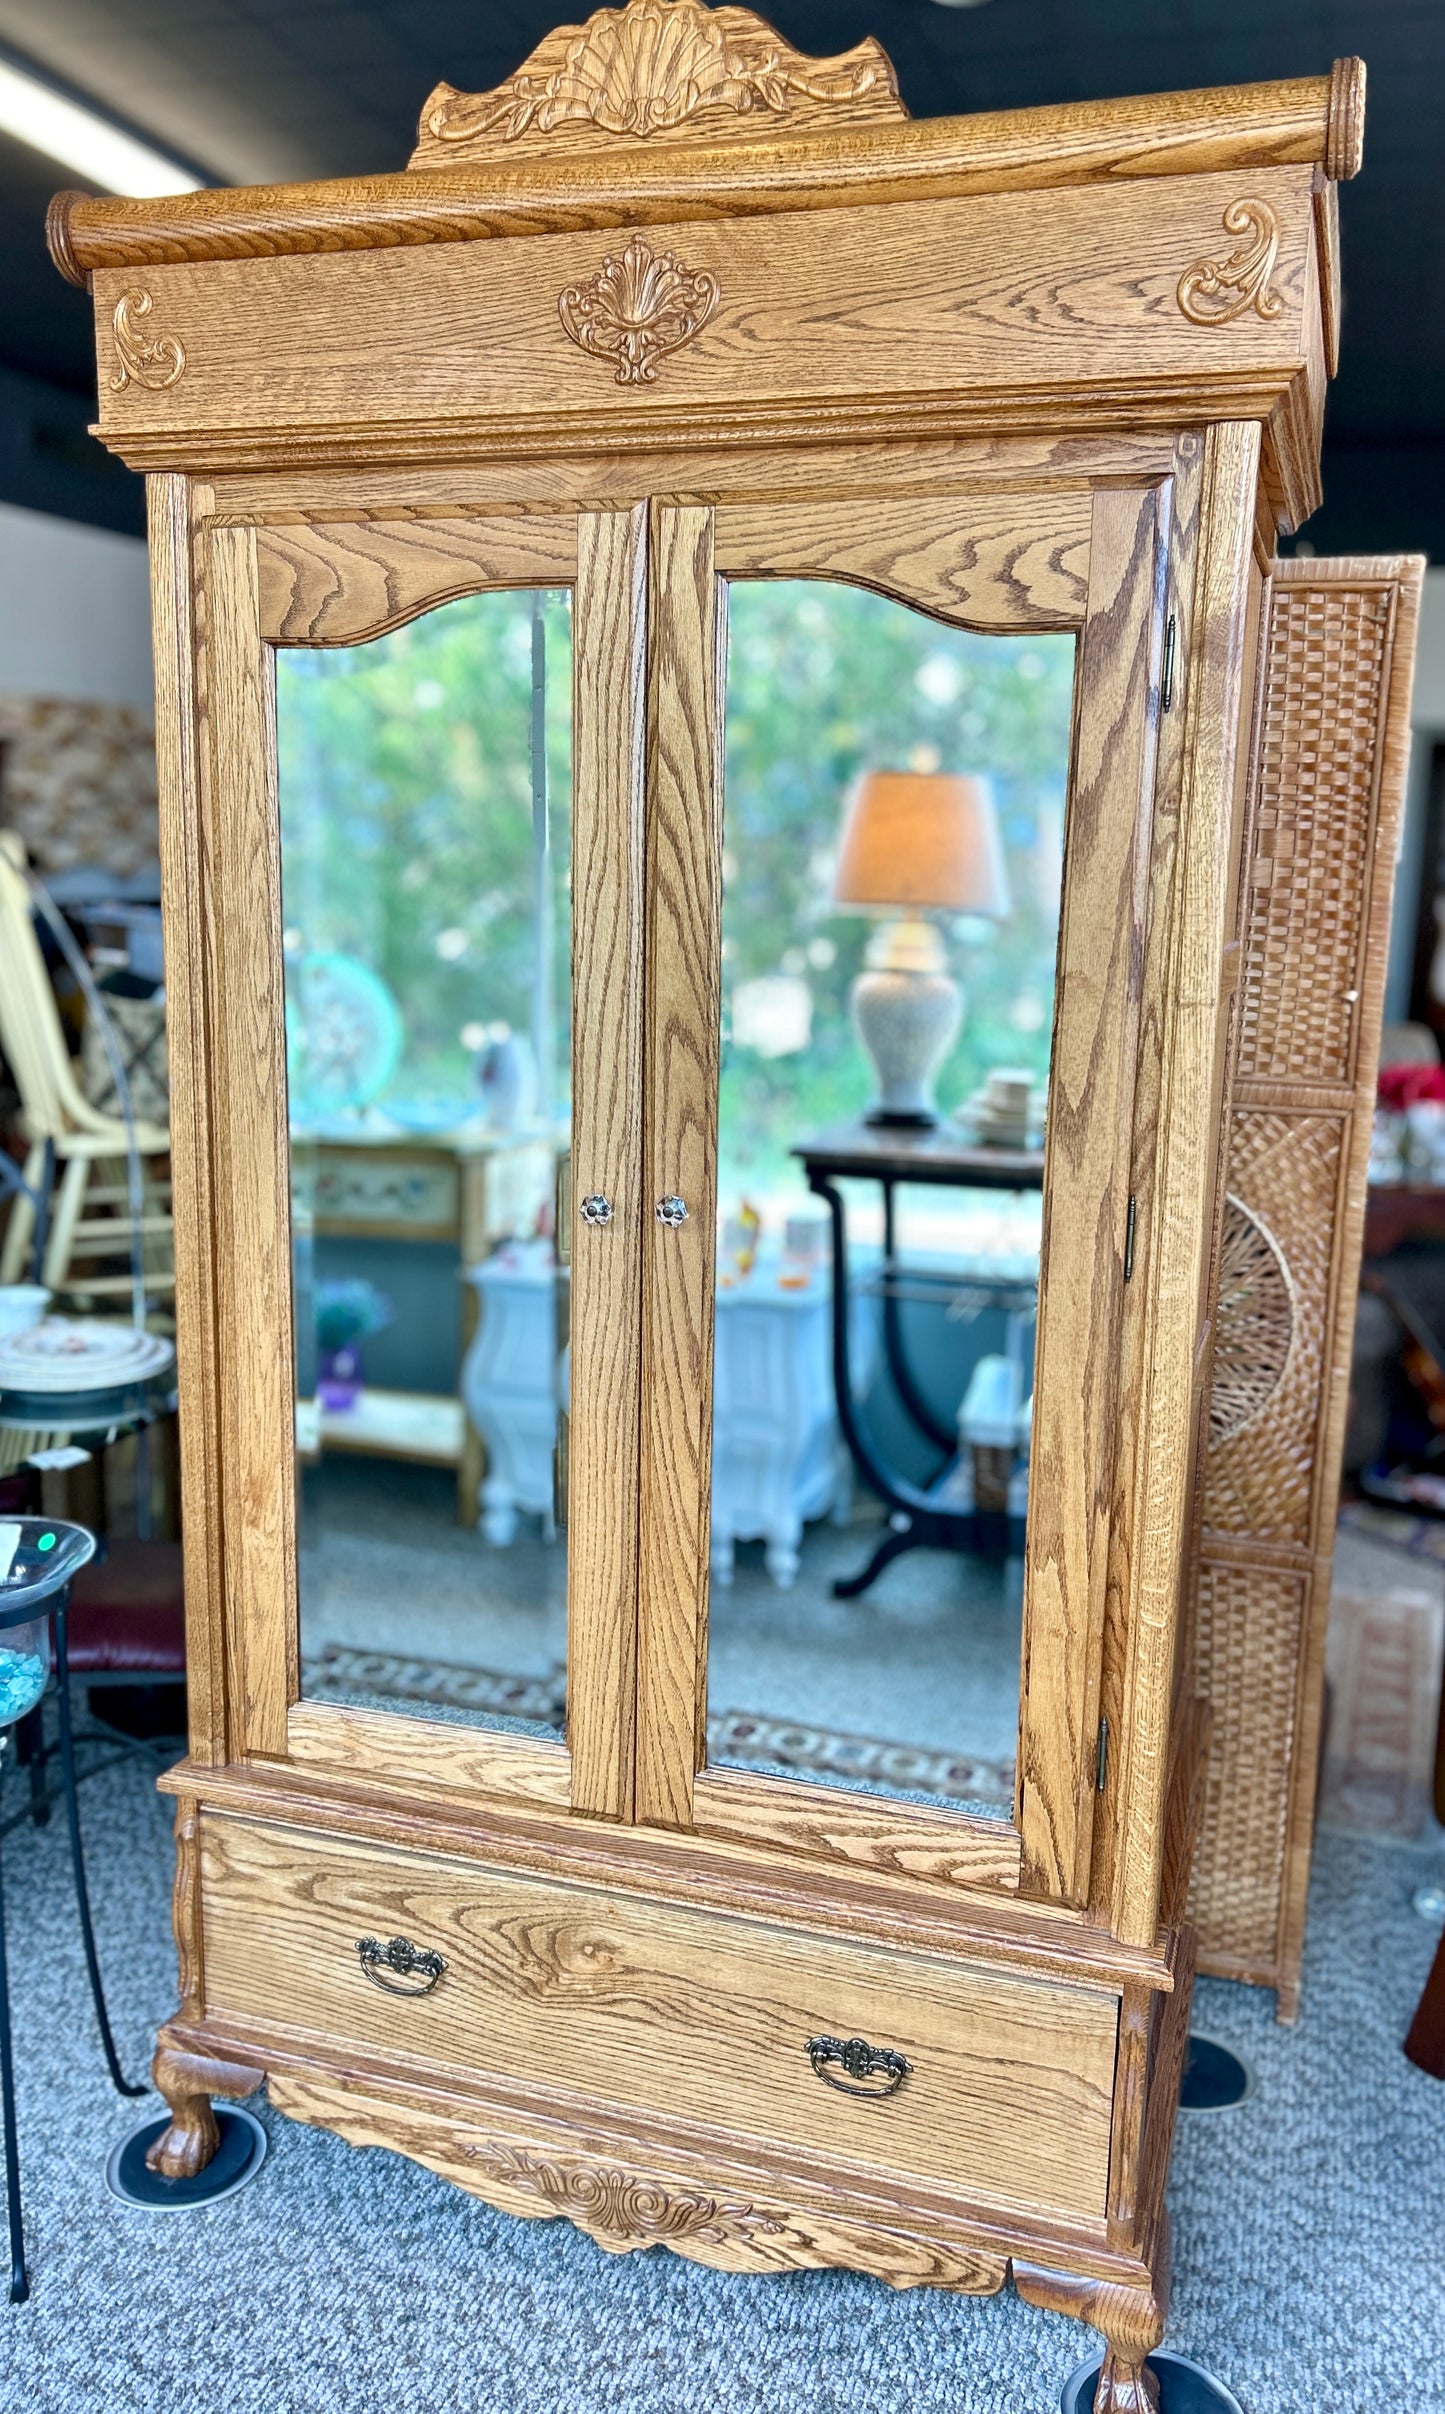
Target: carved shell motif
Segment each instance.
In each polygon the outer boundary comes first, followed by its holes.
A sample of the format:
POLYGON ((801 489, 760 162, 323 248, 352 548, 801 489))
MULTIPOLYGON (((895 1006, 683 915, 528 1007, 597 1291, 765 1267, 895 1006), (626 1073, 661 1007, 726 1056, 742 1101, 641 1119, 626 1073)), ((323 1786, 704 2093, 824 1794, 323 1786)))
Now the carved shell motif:
POLYGON ((1253 309, 1266 321, 1279 316, 1284 297, 1270 283, 1279 245, 1279 221, 1267 203, 1244 198, 1225 209, 1222 222, 1226 234, 1249 238, 1222 263, 1208 258, 1195 262, 1181 278, 1176 295, 1182 313, 1194 323, 1207 326, 1227 324, 1253 309))
POLYGON ((615 362, 617 384, 653 383, 659 359, 691 340, 711 318, 720 298, 720 282, 711 272, 688 269, 670 250, 656 256, 643 236, 633 235, 620 256, 607 255, 599 272, 584 285, 566 287, 558 298, 558 313, 566 333, 582 350, 615 362))
POLYGON ((716 2244, 756 2236, 783 2236, 787 2225, 747 2204, 728 2204, 705 2194, 673 2193, 659 2183, 618 2170, 554 2163, 499 2143, 475 2150, 475 2158, 500 2182, 541 2198, 551 2212, 569 2218, 611 2252, 658 2243, 677 2244, 688 2239, 716 2244))
POLYGON ((800 102, 871 119, 904 117, 891 64, 875 40, 830 60, 809 60, 781 40, 762 20, 740 7, 707 8, 700 0, 632 0, 623 10, 600 10, 583 28, 562 28, 542 44, 524 69, 490 93, 467 95, 440 84, 426 103, 413 167, 427 164, 428 142, 453 146, 496 131, 509 143, 529 133, 545 135, 564 125, 589 125, 615 137, 663 136, 702 111, 790 113, 800 102))

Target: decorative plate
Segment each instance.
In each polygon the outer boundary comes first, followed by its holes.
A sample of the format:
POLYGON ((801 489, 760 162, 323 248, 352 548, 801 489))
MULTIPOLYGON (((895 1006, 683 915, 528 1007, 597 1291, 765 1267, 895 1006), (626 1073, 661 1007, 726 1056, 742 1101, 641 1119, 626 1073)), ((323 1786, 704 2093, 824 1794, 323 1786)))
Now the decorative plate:
POLYGON ((0 1387, 27 1393, 64 1394, 114 1388, 154 1376, 174 1362, 174 1346, 164 1338, 118 1323, 50 1318, 22 1333, 0 1340, 0 1387))

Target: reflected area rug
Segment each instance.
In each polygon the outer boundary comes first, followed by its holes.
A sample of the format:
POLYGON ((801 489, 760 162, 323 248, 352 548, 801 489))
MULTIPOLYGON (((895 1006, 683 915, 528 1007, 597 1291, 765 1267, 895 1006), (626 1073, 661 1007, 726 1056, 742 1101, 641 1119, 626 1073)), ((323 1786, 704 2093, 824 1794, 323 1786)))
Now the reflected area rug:
MULTIPOLYGON (((710 1764, 791 1775, 920 1799, 1008 1810, 1014 1801, 1014 1764, 916 1747, 741 1710, 725 1710, 708 1717, 710 1764)), ((302 1688, 307 1699, 406 1709, 451 1719, 479 1719, 553 1734, 562 1730, 565 1711, 565 1671, 557 1665, 540 1676, 527 1676, 330 1644, 305 1663, 302 1688)))

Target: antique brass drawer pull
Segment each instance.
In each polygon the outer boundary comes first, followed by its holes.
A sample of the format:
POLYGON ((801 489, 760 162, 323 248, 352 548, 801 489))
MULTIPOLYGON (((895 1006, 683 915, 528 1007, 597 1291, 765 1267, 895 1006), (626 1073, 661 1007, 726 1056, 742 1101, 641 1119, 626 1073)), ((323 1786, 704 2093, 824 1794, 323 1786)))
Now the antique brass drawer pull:
POLYGON ((448 1965, 444 1956, 430 1948, 419 1948, 403 1937, 394 1937, 384 1946, 374 1937, 367 1936, 358 1940, 356 1948, 364 1974, 381 1990, 400 1996, 422 1996, 434 1990, 448 1965), (398 1984, 383 1971, 392 1972, 399 1979, 420 1979, 420 1984, 398 1984))
POLYGON ((896 2093, 914 2066, 896 2049, 873 2047, 859 2037, 843 2040, 827 2036, 810 2038, 806 2049, 814 2074, 837 2091, 868 2101, 882 2101, 896 2093), (827 2066, 831 2063, 840 2064, 847 2078, 836 2077, 827 2066), (850 2084, 882 2079, 882 2085, 850 2084))

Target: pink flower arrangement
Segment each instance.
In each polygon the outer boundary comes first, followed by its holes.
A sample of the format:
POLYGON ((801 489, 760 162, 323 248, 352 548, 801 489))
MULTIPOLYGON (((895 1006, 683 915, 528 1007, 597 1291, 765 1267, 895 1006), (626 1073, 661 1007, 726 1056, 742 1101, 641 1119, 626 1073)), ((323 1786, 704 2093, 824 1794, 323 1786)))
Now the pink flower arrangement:
POLYGON ((1411 1064, 1381 1066, 1378 1077, 1378 1100, 1381 1107, 1401 1114, 1411 1106, 1427 1101, 1445 1103, 1445 1065, 1411 1064))

